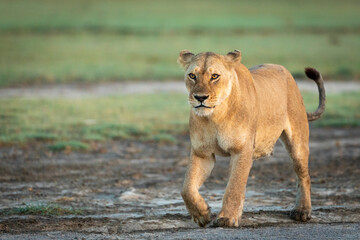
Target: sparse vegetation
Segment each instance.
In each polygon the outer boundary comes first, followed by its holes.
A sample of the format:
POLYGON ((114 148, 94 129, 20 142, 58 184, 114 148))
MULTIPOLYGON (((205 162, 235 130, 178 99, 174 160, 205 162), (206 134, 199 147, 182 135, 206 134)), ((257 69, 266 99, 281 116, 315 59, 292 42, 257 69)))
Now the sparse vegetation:
POLYGON ((91 147, 87 144, 79 141, 71 140, 73 141, 60 141, 50 145, 49 148, 50 150, 55 151, 72 150, 87 150, 91 147))
POLYGON ((31 204, 27 205, 6 209, 0 211, 0 216, 3 215, 40 215, 49 216, 68 215, 79 215, 83 214, 83 210, 77 210, 72 208, 66 207, 61 207, 60 205, 54 204, 31 204))

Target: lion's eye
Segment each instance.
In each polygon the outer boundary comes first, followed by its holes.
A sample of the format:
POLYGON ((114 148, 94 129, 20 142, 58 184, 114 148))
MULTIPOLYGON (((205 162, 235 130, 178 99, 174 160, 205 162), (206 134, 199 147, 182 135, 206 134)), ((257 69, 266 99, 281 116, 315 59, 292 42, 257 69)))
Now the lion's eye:
POLYGON ((189 73, 188 75, 190 79, 195 80, 196 80, 196 76, 192 73, 189 73))
POLYGON ((214 80, 218 79, 220 75, 216 74, 212 74, 211 79, 212 80, 214 80))

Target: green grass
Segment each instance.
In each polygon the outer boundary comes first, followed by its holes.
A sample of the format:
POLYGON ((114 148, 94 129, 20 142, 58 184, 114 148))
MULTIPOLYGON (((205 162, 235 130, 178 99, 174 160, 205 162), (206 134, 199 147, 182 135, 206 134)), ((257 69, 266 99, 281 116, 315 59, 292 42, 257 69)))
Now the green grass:
MULTIPOLYGON (((360 126, 360 92, 349 92, 351 93, 336 94, 332 94, 327 96, 326 109, 324 115, 320 118, 321 119, 311 123, 313 126, 320 127, 356 127, 360 126)), ((318 96, 313 94, 304 93, 302 94, 306 106, 309 111, 314 111, 318 104, 318 96)))
POLYGON ((52 151, 61 151, 69 149, 70 150, 87 150, 91 147, 87 144, 79 141, 72 140, 70 141, 59 141, 55 143, 50 145, 49 148, 52 151))
POLYGON ((94 0, 64 0, 60 2, 55 0, 1 0, 0 5, 0 30, 6 31, 23 30, 32 30, 43 31, 52 30, 63 31, 67 29, 91 29, 95 31, 101 29, 113 29, 127 32, 148 31, 167 31, 221 29, 249 29, 266 28, 275 29, 314 28, 318 27, 332 29, 341 27, 347 29, 358 28, 360 20, 359 12, 360 4, 358 0, 344 0, 340 2, 335 0, 319 0, 315 1, 309 0, 294 1, 280 0, 271 1, 261 0, 235 0, 221 1, 211 0, 203 1, 184 0, 180 1, 172 0, 153 0, 150 5, 147 0, 138 0, 134 1, 128 0, 119 1, 109 0, 100 1, 94 0))
MULTIPOLYGON (((76 150, 85 150, 89 147, 85 142, 94 141, 102 141, 114 139, 133 139, 145 141, 176 141, 176 135, 188 132, 188 122, 189 108, 186 95, 182 94, 149 94, 145 95, 135 95, 97 98, 80 100, 76 99, 0 99, 0 143, 25 143, 32 140, 43 140, 52 142, 51 149, 60 151, 69 148, 76 150)), ((331 94, 327 96, 327 107, 324 116, 312 125, 320 127, 344 127, 360 126, 360 92, 340 94, 331 94)), ((303 93, 304 99, 308 112, 316 109, 319 97, 315 94, 303 93)))
POLYGON ((66 207, 62 207, 56 204, 38 204, 34 205, 27 205, 19 207, 15 207, 10 209, 7 209, 0 211, 0 216, 3 215, 38 215, 49 216, 70 215, 79 215, 83 214, 83 210, 78 210, 71 208, 66 207))
POLYGON ((284 65, 298 77, 305 65, 317 67, 325 77, 359 79, 360 75, 360 48, 360 1, 309 0, 295 1, 276 0, 236 1, 175 1, 159 0, 151 2, 151 7, 146 0, 128 1, 110 1, 80 0, 72 1, 38 0, 24 1, 0 0, 0 87, 28 84, 43 83, 92 82, 132 80, 162 80, 180 78, 183 73, 176 63, 179 51, 183 49, 189 49, 195 52, 206 51, 213 51, 224 54, 232 49, 240 49, 243 53, 243 61, 248 67, 265 62, 270 62, 284 65))
POLYGON ((134 95, 114 97, 106 97, 80 100, 68 99, 0 99, 0 142, 25 142, 32 139, 39 139, 39 136, 55 136, 55 138, 50 138, 47 140, 57 141, 68 140, 78 140, 85 141, 115 139, 134 139, 164 141, 174 141, 172 134, 177 134, 186 131, 188 114, 189 109, 186 96, 179 94, 152 94, 150 95, 134 95))
POLYGON ((233 49, 240 49, 243 53, 243 63, 249 67, 257 64, 270 62, 284 65, 292 72, 298 75, 302 73, 305 66, 312 66, 318 68, 324 76, 342 76, 353 77, 360 76, 360 56, 354 52, 360 52, 360 35, 343 35, 337 37, 337 45, 333 44, 330 36, 324 35, 303 34, 299 36, 295 34, 280 34, 264 36, 250 35, 201 35, 192 37, 175 35, 149 36, 93 35, 85 33, 85 34, 30 35, 26 34, 16 35, 7 35, 0 37, 0 86, 30 83, 76 82, 94 82, 110 80, 124 80, 135 79, 154 80, 182 78, 183 72, 176 62, 180 50, 187 48, 195 52, 211 50, 224 54, 233 49))

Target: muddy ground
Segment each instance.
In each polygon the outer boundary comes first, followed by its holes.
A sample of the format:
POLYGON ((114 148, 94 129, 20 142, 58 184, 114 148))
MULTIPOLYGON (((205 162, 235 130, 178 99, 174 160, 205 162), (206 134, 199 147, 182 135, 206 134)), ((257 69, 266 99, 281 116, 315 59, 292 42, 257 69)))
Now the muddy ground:
MULTIPOLYGON (((132 141, 119 141, 99 144, 94 144, 91 152, 71 152, 53 153, 47 150, 47 145, 43 143, 36 143, 20 147, 0 147, 0 239, 100 239, 104 238, 117 239, 199 239, 263 238, 274 239, 286 238, 297 239, 359 239, 360 213, 360 129, 315 129, 311 130, 310 150, 310 173, 312 181, 312 194, 313 214, 309 223, 298 223, 289 219, 288 215, 295 202, 295 175, 292 169, 292 164, 281 144, 276 145, 274 155, 254 162, 248 181, 245 204, 241 225, 239 229, 201 229, 191 222, 180 195, 180 191, 189 155, 189 136, 179 136, 177 144, 143 143, 132 141), (69 207, 82 210, 81 214, 53 216, 5 214, 11 208, 40 203, 57 204, 62 207, 69 207)), ((222 197, 227 180, 229 158, 218 158, 211 176, 200 191, 208 201, 214 213, 220 210, 222 197)))

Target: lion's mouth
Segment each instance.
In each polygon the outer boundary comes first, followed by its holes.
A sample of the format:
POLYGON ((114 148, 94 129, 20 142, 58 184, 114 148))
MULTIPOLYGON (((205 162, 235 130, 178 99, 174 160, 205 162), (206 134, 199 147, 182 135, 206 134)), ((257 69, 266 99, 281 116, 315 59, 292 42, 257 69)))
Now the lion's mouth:
POLYGON ((215 106, 212 107, 206 106, 202 104, 199 105, 194 107, 195 108, 215 108, 215 106))

